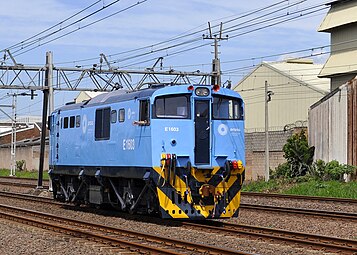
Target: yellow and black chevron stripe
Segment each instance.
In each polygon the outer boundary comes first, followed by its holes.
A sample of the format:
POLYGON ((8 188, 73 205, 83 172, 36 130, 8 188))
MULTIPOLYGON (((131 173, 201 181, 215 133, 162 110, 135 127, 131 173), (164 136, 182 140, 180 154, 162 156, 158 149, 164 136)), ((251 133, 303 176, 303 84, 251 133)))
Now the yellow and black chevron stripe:
POLYGON ((152 177, 156 184, 156 188, 160 206, 161 214, 162 218, 190 219, 223 218, 238 217, 239 206, 240 202, 240 192, 243 180, 244 168, 236 169, 231 171, 230 175, 225 178, 223 176, 225 170, 224 167, 216 167, 211 170, 203 170, 192 167, 190 172, 185 168, 176 168, 176 174, 170 171, 170 169, 163 167, 154 167, 152 177), (203 203, 205 197, 212 203, 203 203), (197 197, 202 196, 202 201, 197 197), (194 185, 194 190, 190 189, 194 185), (194 195, 197 199, 192 199, 194 195))

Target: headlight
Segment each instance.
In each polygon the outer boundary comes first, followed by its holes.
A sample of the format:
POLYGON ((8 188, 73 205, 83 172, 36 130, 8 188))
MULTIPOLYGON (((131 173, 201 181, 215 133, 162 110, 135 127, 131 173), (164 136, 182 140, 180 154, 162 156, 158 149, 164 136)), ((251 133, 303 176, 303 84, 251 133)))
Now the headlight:
POLYGON ((209 94, 209 89, 207 88, 196 88, 195 93, 197 96, 208 96, 209 94))

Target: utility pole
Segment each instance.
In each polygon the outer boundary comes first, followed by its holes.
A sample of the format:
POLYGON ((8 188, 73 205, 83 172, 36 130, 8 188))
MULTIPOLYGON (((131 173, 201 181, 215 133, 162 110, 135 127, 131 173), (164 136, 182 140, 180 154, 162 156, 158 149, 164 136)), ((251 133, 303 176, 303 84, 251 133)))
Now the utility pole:
POLYGON ((46 63, 48 70, 48 81, 49 99, 49 116, 54 110, 54 99, 53 80, 53 55, 51 51, 50 51, 46 53, 46 58, 48 62, 48 64, 46 61, 46 63))
POLYGON ((269 160, 269 118, 268 120, 269 113, 268 104, 271 100, 271 95, 275 94, 271 91, 268 91, 268 83, 269 82, 265 81, 265 94, 264 92, 265 100, 265 181, 269 181, 270 176, 269 171, 269 165, 270 167, 269 160))
POLYGON ((208 22, 209 31, 209 35, 203 35, 203 39, 209 39, 214 40, 214 58, 212 61, 212 68, 211 85, 218 85, 220 88, 221 84, 221 75, 220 60, 218 56, 219 55, 218 46, 218 41, 223 40, 228 40, 228 35, 224 38, 222 38, 222 27, 223 25, 221 21, 220 27, 219 36, 215 35, 212 35, 212 32, 210 22, 208 22))
POLYGON ((11 156, 10 175, 11 176, 16 176, 16 130, 16 114, 17 95, 16 93, 11 96, 13 96, 12 105, 12 124, 11 143, 11 153, 10 151, 11 156))
MULTIPOLYGON (((51 51, 50 51, 46 53, 47 62, 46 60, 46 62, 48 70, 48 77, 45 79, 48 79, 47 84, 48 82, 49 102, 49 108, 48 115, 49 117, 54 110, 54 99, 53 80, 53 55, 51 51)), ((50 181, 49 184, 49 191, 52 191, 52 181, 50 181)), ((40 183, 40 178, 38 178, 38 186, 41 187, 42 185, 42 183, 40 183)), ((104 54, 104 57, 107 63, 109 63, 106 58, 104 54)), ((42 130, 44 130, 43 127, 42 125, 42 130)), ((101 55, 101 60, 102 58, 102 53, 101 55)), ((40 160, 43 160, 44 162, 44 158, 40 160)))

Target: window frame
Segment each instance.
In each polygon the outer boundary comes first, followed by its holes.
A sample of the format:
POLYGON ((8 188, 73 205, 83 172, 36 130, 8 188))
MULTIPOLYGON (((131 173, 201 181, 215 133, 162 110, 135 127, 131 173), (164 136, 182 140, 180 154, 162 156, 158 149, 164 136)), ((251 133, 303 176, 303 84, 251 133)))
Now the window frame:
POLYGON ((169 95, 157 96, 154 101, 153 108, 153 118, 156 119, 180 119, 182 120, 187 119, 191 119, 191 94, 176 94, 172 95, 169 95), (165 105, 165 100, 169 98, 176 98, 178 97, 185 97, 187 101, 186 100, 187 112, 187 116, 185 117, 180 117, 180 115, 174 116, 167 116, 169 115, 162 116, 158 116, 156 110, 157 105, 156 104, 158 99, 164 99, 164 103, 165 105))
MULTIPOLYGON (((232 120, 237 121, 244 120, 244 113, 243 100, 240 98, 233 97, 227 96, 215 95, 213 96, 212 97, 212 111, 211 116, 212 120, 232 120), (219 98, 227 100, 231 100, 233 104, 232 107, 232 118, 215 117, 214 114, 215 114, 214 101, 216 99, 221 99, 219 98), (235 102, 239 103, 238 104, 238 112, 240 108, 241 114, 238 114, 236 111, 235 102), (238 115, 239 117, 237 118, 233 118, 238 115)), ((228 110, 229 111, 229 107, 228 110)), ((228 113, 229 116, 229 112, 228 113)))
POLYGON ((76 115, 75 122, 75 126, 76 128, 80 127, 81 117, 80 115, 76 115))
POLYGON ((96 141, 105 140, 109 140, 110 138, 111 115, 111 109, 110 107, 106 107, 104 108, 100 108, 96 109, 95 114, 95 125, 94 136, 96 141))
POLYGON ((70 116, 69 119, 69 128, 74 128, 75 126, 75 116, 70 116))
POLYGON ((139 125, 143 125, 148 126, 150 125, 150 99, 143 99, 139 100, 139 122, 141 122, 143 123, 139 125))
POLYGON ((68 117, 64 117, 63 120, 63 129, 68 129, 69 127, 69 117, 67 116, 68 117))
POLYGON ((118 112, 119 112, 118 115, 118 122, 120 123, 125 122, 125 108, 120 108, 118 112))
POLYGON ((117 110, 111 110, 110 116, 110 120, 111 124, 112 124, 116 123, 117 119, 117 110))

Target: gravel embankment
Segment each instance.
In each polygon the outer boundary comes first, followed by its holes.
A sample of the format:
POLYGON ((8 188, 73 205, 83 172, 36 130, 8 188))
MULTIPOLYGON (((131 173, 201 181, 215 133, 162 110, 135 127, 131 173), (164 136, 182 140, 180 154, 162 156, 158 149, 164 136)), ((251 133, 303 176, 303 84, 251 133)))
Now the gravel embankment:
MULTIPOLYGON (((74 218, 133 230, 142 231, 156 235, 160 235, 175 239, 188 240, 202 243, 210 245, 220 245, 229 248, 257 254, 277 255, 282 254, 330 254, 319 251, 305 249, 289 246, 284 244, 263 242, 258 240, 251 240, 239 237, 218 235, 217 233, 205 233, 201 231, 191 230, 179 226, 168 226, 164 221, 153 223, 137 220, 131 220, 131 215, 123 216, 114 216, 102 214, 96 214, 92 212, 86 212, 85 207, 82 211, 74 210, 64 207, 28 202, 0 197, 0 203, 27 208, 74 218)), ((337 221, 315 218, 296 216, 285 216, 281 214, 276 214, 241 210, 240 219, 230 219, 228 222, 240 223, 280 228, 304 232, 336 236, 347 238, 357 238, 357 224, 353 222, 337 221)), ((68 243, 63 243, 62 239, 55 236, 52 241, 61 250, 61 254, 67 254, 67 248, 70 254, 93 254, 83 250, 72 248, 79 244, 78 242, 68 243)), ((24 250, 31 251, 26 254, 36 253, 31 244, 22 240, 29 240, 28 231, 15 232, 21 241, 21 246, 24 250)), ((13 243, 8 239, 1 239, 2 245, 16 246, 17 242, 13 243)), ((11 229, 0 229, 1 236, 6 236, 13 232, 11 229)), ((20 253, 12 253, 10 248, 6 254, 22 254, 20 253)), ((93 246, 88 246, 84 247, 88 249, 93 246)), ((45 191, 40 195, 45 196, 45 191)), ((44 236, 36 238, 40 240, 44 236)), ((53 235, 45 235, 48 237, 53 235)), ((308 203, 314 203, 309 201, 308 203)), ((110 254, 109 252, 104 254, 110 254)))
POLYGON ((0 254, 5 255, 22 255, 36 254, 69 255, 79 254, 94 255, 98 255, 115 254, 115 250, 109 250, 101 247, 97 244, 93 242, 77 239, 60 234, 33 227, 3 219, 0 218, 0 254))

